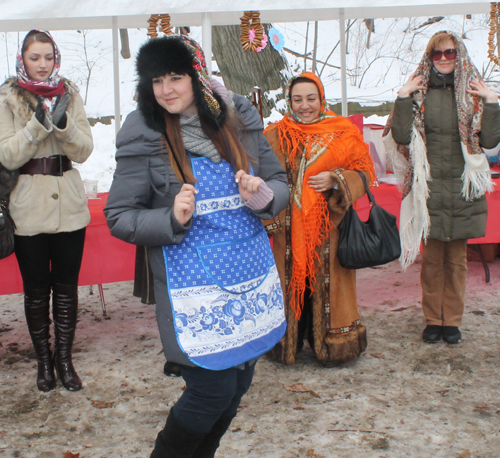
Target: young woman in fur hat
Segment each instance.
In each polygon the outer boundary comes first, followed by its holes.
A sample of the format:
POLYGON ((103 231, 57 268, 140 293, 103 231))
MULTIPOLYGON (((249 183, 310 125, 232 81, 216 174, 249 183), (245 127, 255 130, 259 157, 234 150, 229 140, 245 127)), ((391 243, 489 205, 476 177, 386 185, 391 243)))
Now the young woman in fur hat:
POLYGON ((457 344, 461 339, 460 327, 464 309, 464 301, 467 267, 467 239, 485 236, 487 212, 486 192, 492 189, 489 164, 481 147, 492 148, 500 142, 500 111, 497 94, 487 87, 470 58, 461 37, 452 32, 442 31, 433 36, 416 71, 399 91, 393 112, 389 118, 384 134, 387 145, 393 144, 401 155, 396 155, 395 172, 401 171, 401 180, 404 184, 400 223, 403 267, 409 266, 415 259, 424 240, 421 265, 422 306, 426 322, 423 337, 423 342, 434 343, 443 340, 449 344, 457 344))
POLYGON ((72 168, 72 161, 82 163, 89 157, 93 148, 92 136, 82 100, 75 85, 59 76, 60 54, 56 44, 48 32, 33 30, 26 35, 17 57, 17 76, 7 80, 0 88, 0 169, 13 171, 17 181, 10 194, 9 210, 16 225, 15 236, 15 252, 23 280, 25 309, 28 326, 38 361, 37 387, 42 391, 50 391, 55 387, 54 364, 63 385, 68 390, 76 391, 82 389, 82 383, 73 366, 71 354, 76 325, 78 300, 77 293, 78 278, 83 251, 86 225, 91 221, 84 189, 78 170, 72 168), (55 333, 55 352, 53 357, 50 347, 50 331, 49 303, 51 290, 55 333))
POLYGON ((187 388, 171 410, 164 428, 158 435, 152 457, 213 457, 221 439, 235 415, 241 398, 250 386, 258 357, 270 349, 282 338, 286 326, 283 309, 283 294, 266 232, 260 220, 275 217, 287 204, 289 195, 286 175, 263 136, 261 120, 256 110, 245 97, 232 95, 225 101, 212 88, 207 73, 204 55, 198 43, 186 36, 170 36, 151 40, 139 50, 136 67, 139 78, 137 89, 138 110, 128 116, 117 138, 117 166, 105 211, 113 235, 131 243, 147 246, 154 279, 157 319, 166 359, 179 365, 187 388))

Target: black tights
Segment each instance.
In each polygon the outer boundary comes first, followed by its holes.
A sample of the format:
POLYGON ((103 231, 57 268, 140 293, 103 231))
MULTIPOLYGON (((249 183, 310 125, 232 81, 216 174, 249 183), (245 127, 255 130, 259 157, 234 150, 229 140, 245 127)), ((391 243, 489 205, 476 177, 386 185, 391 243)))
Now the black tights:
POLYGON ((15 253, 23 280, 25 286, 36 289, 47 288, 54 284, 77 285, 82 258, 85 236, 85 228, 76 231, 47 234, 40 234, 33 236, 15 236, 15 253))
POLYGON ((304 344, 304 340, 306 336, 309 344, 312 350, 314 351, 314 340, 313 317, 313 294, 308 285, 307 284, 304 296, 304 304, 298 326, 297 353, 302 351, 304 344))

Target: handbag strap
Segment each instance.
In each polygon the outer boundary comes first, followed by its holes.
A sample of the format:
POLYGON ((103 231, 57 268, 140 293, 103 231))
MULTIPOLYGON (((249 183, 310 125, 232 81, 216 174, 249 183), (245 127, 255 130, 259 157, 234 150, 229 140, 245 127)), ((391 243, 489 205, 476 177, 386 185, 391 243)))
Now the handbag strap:
POLYGON ((335 168, 331 171, 333 172, 339 177, 343 184, 348 202, 349 207, 351 207, 353 203, 352 197, 349 186, 342 172, 346 170, 345 169, 339 168, 335 168))
POLYGON ((369 189, 368 185, 367 184, 366 178, 363 172, 358 170, 357 172, 358 172, 363 182, 367 195, 372 207, 379 205, 377 204, 373 195, 369 189))

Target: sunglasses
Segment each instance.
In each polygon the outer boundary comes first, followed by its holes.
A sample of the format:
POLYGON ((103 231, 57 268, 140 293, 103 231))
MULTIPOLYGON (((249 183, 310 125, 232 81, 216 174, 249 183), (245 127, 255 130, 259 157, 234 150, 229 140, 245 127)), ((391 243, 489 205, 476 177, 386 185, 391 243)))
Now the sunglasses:
POLYGON ((436 62, 437 61, 441 60, 444 53, 444 55, 445 59, 450 60, 455 60, 457 56, 457 50, 453 48, 452 49, 448 49, 443 51, 439 50, 433 50, 431 53, 431 59, 436 62))

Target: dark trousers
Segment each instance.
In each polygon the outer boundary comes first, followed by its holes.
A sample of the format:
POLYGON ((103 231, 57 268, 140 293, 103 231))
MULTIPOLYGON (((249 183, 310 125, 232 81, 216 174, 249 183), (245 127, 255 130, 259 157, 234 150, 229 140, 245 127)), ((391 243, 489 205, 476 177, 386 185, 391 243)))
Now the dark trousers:
POLYGON ((76 231, 47 234, 40 234, 33 236, 15 236, 15 253, 23 280, 24 285, 36 289, 49 287, 54 284, 77 285, 82 258, 85 236, 85 228, 76 231))
POLYGON ((232 417, 236 415, 241 398, 249 389, 252 381, 256 364, 246 365, 244 370, 233 368, 220 371, 214 371, 198 367, 182 366, 182 376, 186 384, 186 388, 182 395, 173 408, 174 417, 181 426, 187 430, 199 434, 207 434, 220 417, 232 417))

